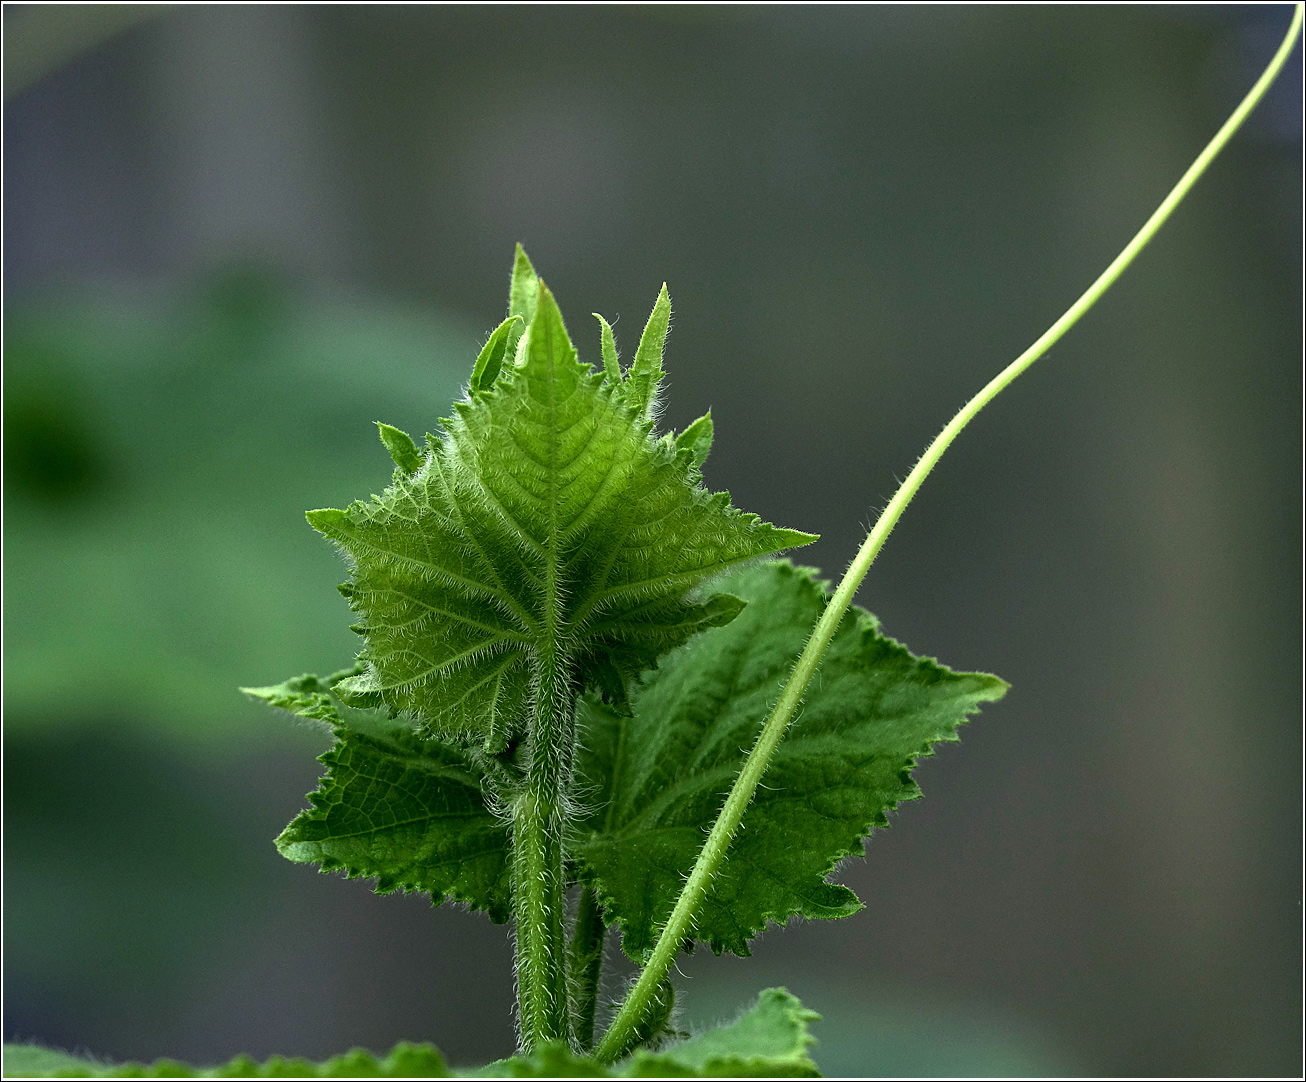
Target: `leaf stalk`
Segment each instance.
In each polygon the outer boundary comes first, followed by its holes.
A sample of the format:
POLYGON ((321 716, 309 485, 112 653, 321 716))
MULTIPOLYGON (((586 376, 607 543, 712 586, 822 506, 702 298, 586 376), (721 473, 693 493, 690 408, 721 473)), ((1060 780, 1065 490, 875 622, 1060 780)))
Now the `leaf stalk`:
POLYGON ((979 411, 1053 346, 1105 294, 1159 230, 1246 119, 1282 69, 1301 32, 1304 5, 1299 3, 1282 44, 1250 91, 1123 250, 1057 321, 983 388, 948 423, 923 454, 877 520, 831 598, 725 802, 650 957, 594 1053, 600 1062, 610 1063, 620 1056, 651 1005, 660 985, 686 940, 692 935, 696 913, 786 729, 789 724, 824 653, 848 609, 859 586, 900 517, 947 448, 979 411))
POLYGON ((519 1015, 522 1046, 528 1052, 544 1042, 568 1037, 565 965, 563 850, 563 793, 574 736, 574 698, 570 695, 564 662, 552 635, 541 653, 536 704, 530 738, 529 762, 524 790, 514 804, 513 861, 519 1015))
POLYGON ((585 884, 582 890, 573 928, 570 958, 571 1013, 573 1039, 579 1050, 588 1051, 593 1045, 598 989, 602 966, 606 924, 596 888, 591 884, 585 884))

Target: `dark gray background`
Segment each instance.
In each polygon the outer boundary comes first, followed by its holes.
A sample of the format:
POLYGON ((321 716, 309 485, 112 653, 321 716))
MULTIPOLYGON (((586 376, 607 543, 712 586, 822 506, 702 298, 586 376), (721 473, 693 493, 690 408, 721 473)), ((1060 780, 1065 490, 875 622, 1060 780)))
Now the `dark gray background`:
MULTIPOLYGON (((513 242, 524 241, 589 360, 598 359, 591 310, 614 318, 629 350, 664 279, 675 304, 665 422, 678 427, 711 406, 718 430, 707 482, 771 521, 824 535, 800 557, 836 576, 925 444, 968 396, 1050 324, 1121 248, 1254 79, 1286 27, 1291 7, 450 7, 201 5, 158 13, 37 82, 5 106, 5 286, 10 315, 76 288, 163 297, 237 256, 364 310, 434 311, 468 348, 501 317, 513 242)), ((1079 327, 981 416, 943 460, 889 542, 858 598, 915 651, 1008 678, 1013 690, 917 772, 928 799, 906 806, 841 875, 868 904, 856 918, 768 932, 749 961, 698 955, 681 964, 690 1021, 728 1014, 768 983, 784 983, 827 1016, 817 1057, 831 1073, 1299 1074, 1301 1067, 1300 762, 1301 47, 1276 90, 1138 263, 1079 327)), ((133 719, 133 701, 11 708, 6 751, 5 1034, 122 1057, 306 1053, 429 1038, 462 1063, 511 1049, 511 954, 505 928, 413 898, 384 898, 281 861, 269 845, 317 776, 312 736, 277 730, 233 698, 232 740, 165 739, 133 719)), ((248 672, 247 683, 340 664, 288 639, 286 672, 248 672)), ((287 592, 329 596, 339 568, 324 554, 322 577, 287 592)), ((16 556, 5 567, 11 593, 28 568, 16 556)), ((7 26, 40 12, 7 5, 7 26)))

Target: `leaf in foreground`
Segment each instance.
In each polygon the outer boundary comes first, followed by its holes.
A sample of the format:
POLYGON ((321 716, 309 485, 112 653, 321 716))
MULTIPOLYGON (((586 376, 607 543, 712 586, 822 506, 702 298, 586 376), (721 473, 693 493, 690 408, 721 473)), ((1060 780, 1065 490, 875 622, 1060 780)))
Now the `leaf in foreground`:
POLYGON ((359 1078, 450 1077, 451 1073, 442 1055, 433 1045, 401 1042, 382 1058, 364 1049, 355 1049, 321 1062, 314 1062, 301 1057, 274 1056, 261 1063, 246 1055, 239 1055, 223 1065, 201 1069, 172 1059, 159 1059, 150 1064, 136 1063, 106 1064, 31 1045, 9 1044, 4 1046, 3 1077, 186 1077, 229 1078, 258 1077, 313 1078, 324 1077, 359 1078))
MULTIPOLYGON (((829 595, 814 573, 782 561, 738 570, 713 583, 750 602, 733 624, 706 633, 664 660, 632 698, 633 716, 623 718, 591 698, 583 702, 580 726, 586 735, 580 766, 594 812, 582 826, 578 854, 597 882, 609 914, 624 926, 624 951, 638 962, 651 950, 737 774, 829 595)), ((920 795, 909 771, 935 742, 957 740, 955 729, 982 704, 1002 697, 1008 685, 993 675, 951 672, 931 659, 919 659, 880 632, 874 616, 855 608, 844 618, 700 908, 695 938, 720 951, 748 955, 747 942, 770 922, 782 923, 792 915, 829 918, 848 916, 862 907, 852 890, 826 881, 842 859, 862 853, 864 839, 898 803, 920 795)))
POLYGON ((690 601, 685 595, 703 579, 742 561, 808 543, 813 536, 772 526, 730 507, 728 495, 703 489, 698 469, 710 437, 710 424, 701 425, 687 446, 653 435, 652 402, 659 381, 669 305, 664 291, 627 372, 595 371, 579 361, 553 297, 519 253, 510 315, 529 320, 514 361, 503 360, 494 380, 487 363, 439 438, 430 437, 418 468, 410 443, 383 429, 399 466, 385 494, 346 509, 310 511, 309 523, 341 547, 352 565, 351 580, 342 590, 361 619, 363 673, 342 682, 338 692, 358 705, 385 705, 411 714, 429 733, 501 751, 522 731, 540 658, 563 658, 578 685, 597 688, 619 704, 636 677, 700 630, 725 624, 740 610, 739 600, 723 595, 690 601))
MULTIPOLYGON (((578 1056, 561 1044, 551 1044, 527 1056, 516 1056, 467 1073, 477 1077, 703 1077, 707 1076, 814 1077, 820 1073, 806 1052, 814 1040, 807 1032, 808 1023, 820 1018, 782 988, 763 991, 756 1005, 732 1024, 714 1029, 657 1053, 641 1051, 614 1067, 604 1067, 588 1056, 578 1056)), ((449 1077, 453 1074, 434 1045, 402 1042, 383 1058, 359 1048, 317 1064, 306 1059, 275 1056, 262 1063, 243 1055, 215 1068, 199 1068, 163 1058, 152 1063, 105 1064, 32 1045, 5 1045, 3 1076, 53 1077, 449 1077)))
POLYGON ((334 686, 350 672, 322 679, 306 675, 273 687, 245 689, 247 693, 304 718, 330 725, 336 741, 319 759, 329 768, 309 804, 276 840, 279 851, 291 861, 319 864, 323 872, 343 870, 348 877, 376 878, 378 894, 400 889, 429 892, 435 906, 447 897, 485 911, 497 923, 506 921, 511 907, 507 827, 486 806, 481 768, 462 749, 421 737, 404 718, 391 718, 384 709, 357 709, 343 704, 334 694, 334 686))

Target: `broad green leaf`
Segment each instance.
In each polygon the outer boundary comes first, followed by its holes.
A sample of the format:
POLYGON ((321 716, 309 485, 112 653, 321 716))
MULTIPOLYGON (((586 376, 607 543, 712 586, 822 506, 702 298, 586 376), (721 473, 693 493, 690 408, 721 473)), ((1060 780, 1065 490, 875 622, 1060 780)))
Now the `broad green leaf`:
MULTIPOLYGON (((664 654, 703 629, 723 625, 739 612, 739 599, 723 596, 689 600, 687 591, 730 565, 814 540, 811 535, 773 527, 730 506, 727 494, 703 490, 690 458, 669 438, 656 439, 644 414, 655 384, 615 386, 579 362, 552 294, 541 285, 520 365, 505 366, 493 388, 458 404, 442 438, 428 437, 428 452, 419 472, 397 475, 385 494, 346 509, 310 511, 309 523, 340 546, 352 565, 352 579, 342 590, 362 619, 364 673, 341 682, 337 689, 346 702, 358 697, 410 714, 430 733, 500 751, 522 731, 541 654, 566 657, 577 687, 594 687, 619 705, 630 683, 664 654)), ((661 372, 647 359, 641 371, 654 382, 661 372)))
POLYGON ((469 1072, 472 1077, 506 1078, 562 1078, 619 1077, 619 1072, 600 1064, 589 1055, 574 1053, 564 1041, 556 1040, 545 1043, 530 1053, 498 1060, 482 1068, 469 1072))
POLYGON ((429 893, 437 906, 446 896, 485 912, 497 923, 505 922, 510 909, 510 882, 507 826, 488 809, 482 790, 483 772, 464 750, 418 736, 409 722, 382 709, 358 709, 342 703, 331 690, 353 670, 324 679, 302 676, 275 687, 242 690, 294 714, 330 724, 337 740, 320 758, 329 770, 309 799, 311 807, 298 815, 275 841, 280 852, 291 861, 319 864, 323 872, 343 870, 349 878, 376 878, 378 894, 402 889, 429 893))
POLYGON ((150 1064, 137 1063, 107 1064, 46 1049, 34 1045, 6 1044, 3 1050, 3 1077, 129 1077, 268 1078, 412 1078, 452 1077, 443 1055, 432 1045, 401 1042, 382 1058, 360 1047, 317 1063, 302 1057, 273 1056, 261 1063, 246 1055, 240 1055, 220 1066, 199 1068, 171 1059, 159 1059, 150 1064))
MULTIPOLYGON (((811 570, 773 561, 733 572, 712 583, 750 602, 735 622, 703 635, 661 662, 631 699, 631 717, 621 717, 592 698, 583 701, 579 726, 587 735, 578 768, 593 812, 579 829, 576 853, 596 879, 610 916, 624 925, 623 948, 639 961, 652 947, 734 779, 827 599, 826 589, 811 570)), ((748 940, 772 921, 782 925, 789 916, 844 917, 862 908, 851 889, 825 881, 842 859, 862 852, 863 840, 898 803, 920 795, 909 771, 935 742, 956 740, 955 729, 982 704, 1002 697, 1008 685, 992 675, 951 672, 930 659, 919 659, 880 632, 873 616, 855 608, 844 619, 700 909, 695 936, 715 950, 748 955, 748 940)))

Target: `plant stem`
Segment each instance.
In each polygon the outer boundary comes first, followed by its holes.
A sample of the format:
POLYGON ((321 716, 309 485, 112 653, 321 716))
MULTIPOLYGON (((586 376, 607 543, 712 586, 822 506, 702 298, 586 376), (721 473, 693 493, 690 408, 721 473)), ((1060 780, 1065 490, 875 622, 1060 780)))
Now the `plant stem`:
POLYGON ((596 889, 587 883, 582 891, 573 929, 570 957, 573 1038, 580 1049, 589 1050, 593 1044, 598 985, 601 973, 606 925, 596 889))
POLYGON ((878 519, 829 602, 729 794, 646 965, 595 1052, 600 1062, 611 1062, 623 1051, 685 940, 692 935, 695 914, 725 854, 773 754, 805 692, 807 686, 869 568, 910 501, 954 439, 984 406, 1052 347, 1106 292, 1157 232, 1263 96, 1289 56, 1302 26, 1303 5, 1298 3, 1286 37, 1267 68, 1237 108, 1126 247, 1082 295, 1048 330, 979 392, 953 418, 925 451, 878 519))
POLYGON ((529 1052, 542 1042, 567 1037, 565 970, 564 905, 562 847, 563 806, 562 795, 573 740, 572 717, 574 707, 560 652, 555 648, 542 650, 525 788, 514 803, 513 856, 519 1015, 522 1047, 529 1052))

